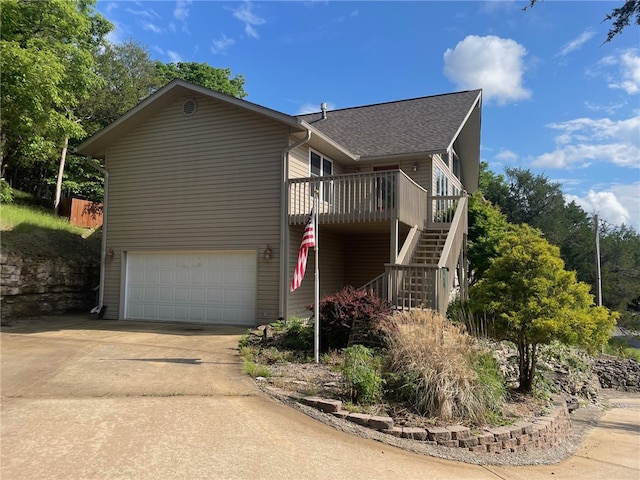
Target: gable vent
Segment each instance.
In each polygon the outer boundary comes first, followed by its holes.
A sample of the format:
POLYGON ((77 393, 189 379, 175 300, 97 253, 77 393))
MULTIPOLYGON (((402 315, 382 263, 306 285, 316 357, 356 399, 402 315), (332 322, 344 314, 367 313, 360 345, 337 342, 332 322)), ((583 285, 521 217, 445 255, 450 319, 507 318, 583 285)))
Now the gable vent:
POLYGON ((187 116, 191 115, 196 112, 197 108, 197 104, 195 100, 193 99, 188 99, 183 103, 182 110, 184 115, 187 116))

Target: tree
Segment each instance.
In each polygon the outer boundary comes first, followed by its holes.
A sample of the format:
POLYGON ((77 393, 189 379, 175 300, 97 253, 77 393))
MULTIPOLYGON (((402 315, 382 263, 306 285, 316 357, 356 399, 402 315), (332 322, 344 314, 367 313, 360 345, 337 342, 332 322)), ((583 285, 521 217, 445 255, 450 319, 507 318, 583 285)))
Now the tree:
POLYGON ((512 341, 516 344, 519 355, 519 389, 524 392, 531 392, 534 383, 537 359, 537 346, 557 339, 566 343, 579 345, 595 352, 608 338, 616 323, 617 313, 610 313, 606 308, 595 306, 587 284, 577 281, 574 272, 566 271, 558 249, 543 238, 540 232, 526 225, 512 226, 498 247, 498 256, 485 273, 485 277, 470 288, 470 304, 473 312, 480 315, 487 314, 494 323, 493 327, 499 339, 512 341))
POLYGON ((87 134, 92 134, 110 124, 162 86, 163 82, 158 75, 154 61, 152 61, 146 48, 133 40, 120 44, 106 44, 96 57, 96 68, 102 82, 99 88, 95 89, 91 96, 83 100, 79 106, 78 113, 82 119, 87 134))
POLYGON ((8 0, 3 2, 0 12, 2 27, 0 66, 1 71, 2 103, 0 171, 4 174, 5 156, 10 163, 47 162, 59 152, 58 178, 54 206, 57 207, 69 139, 81 137, 85 133, 75 111, 80 101, 88 96, 101 82, 95 70, 95 53, 103 43, 105 36, 112 27, 95 9, 96 0, 8 0))
POLYGON ((501 213, 500 209, 483 198, 481 192, 477 192, 469 198, 468 255, 471 284, 475 283, 480 280, 497 254, 497 246, 507 233, 508 223, 505 215, 501 213))
MULTIPOLYGON (((640 26, 640 0, 626 0, 621 7, 613 9, 611 13, 605 15, 603 21, 613 21, 613 25, 608 32, 607 37, 604 43, 609 42, 617 35, 621 33, 630 23, 635 15, 636 18, 635 23, 640 26)), ((529 4, 522 9, 525 11, 535 5, 539 0, 529 0, 529 4)))
POLYGON ((627 226, 613 227, 605 225, 600 243, 601 249, 602 290, 603 304, 612 309, 616 309, 622 313, 621 323, 626 324, 634 317, 633 304, 640 291, 640 234, 627 226))
POLYGON ((167 83, 176 78, 200 85, 207 88, 239 98, 245 98, 247 94, 244 89, 244 77, 241 75, 237 75, 231 78, 231 70, 227 68, 215 68, 205 63, 189 62, 183 62, 163 64, 162 62, 157 61, 155 65, 158 76, 163 84, 167 83))

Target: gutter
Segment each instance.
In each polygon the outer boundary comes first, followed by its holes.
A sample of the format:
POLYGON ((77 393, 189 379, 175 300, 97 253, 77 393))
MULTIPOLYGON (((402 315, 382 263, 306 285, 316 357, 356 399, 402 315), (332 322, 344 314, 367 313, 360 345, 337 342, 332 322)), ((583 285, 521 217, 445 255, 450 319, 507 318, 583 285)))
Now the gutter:
POLYGON ((289 249, 289 234, 288 215, 289 197, 288 193, 289 155, 290 151, 308 142, 312 138, 312 133, 311 129, 307 129, 305 138, 284 148, 282 152, 282 162, 283 168, 282 173, 281 196, 281 214, 280 223, 281 227, 280 234, 280 271, 279 316, 283 320, 287 315, 288 289, 289 249))
POLYGON ((86 159, 88 165, 89 165, 100 172, 104 175, 104 189, 103 212, 102 237, 101 242, 100 282, 99 285, 99 298, 98 305, 91 310, 91 313, 99 313, 99 318, 103 317, 106 307, 104 304, 104 288, 106 265, 107 225, 108 199, 109 172, 92 159, 86 159))

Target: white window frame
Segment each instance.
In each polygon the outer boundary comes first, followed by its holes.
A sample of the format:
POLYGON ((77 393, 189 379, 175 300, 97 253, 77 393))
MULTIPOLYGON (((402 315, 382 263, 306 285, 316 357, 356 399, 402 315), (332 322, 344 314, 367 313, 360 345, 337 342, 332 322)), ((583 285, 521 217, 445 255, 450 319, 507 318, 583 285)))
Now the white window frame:
MULTIPOLYGON (((308 163, 309 167, 309 177, 317 177, 330 176, 334 175, 334 162, 332 160, 316 150, 309 148, 309 159, 308 163), (312 172, 312 155, 316 154, 320 159, 320 172, 319 174, 312 172), (328 175, 325 171, 325 161, 331 166, 331 171, 328 175)), ((333 182, 330 183, 328 189, 325 188, 326 184, 323 181, 320 185, 319 199, 328 204, 333 204, 333 182)))

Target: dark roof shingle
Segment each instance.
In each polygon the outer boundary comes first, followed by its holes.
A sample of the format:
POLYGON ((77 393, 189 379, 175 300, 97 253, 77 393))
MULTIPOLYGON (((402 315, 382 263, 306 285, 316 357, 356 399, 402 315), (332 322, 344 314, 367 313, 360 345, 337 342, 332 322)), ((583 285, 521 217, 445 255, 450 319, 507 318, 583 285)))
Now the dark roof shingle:
POLYGON ((371 105, 328 111, 327 118, 323 120, 321 112, 297 116, 350 151, 364 158, 441 151, 448 147, 475 103, 481 90, 467 91, 371 105))

